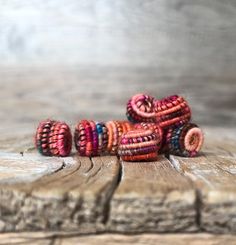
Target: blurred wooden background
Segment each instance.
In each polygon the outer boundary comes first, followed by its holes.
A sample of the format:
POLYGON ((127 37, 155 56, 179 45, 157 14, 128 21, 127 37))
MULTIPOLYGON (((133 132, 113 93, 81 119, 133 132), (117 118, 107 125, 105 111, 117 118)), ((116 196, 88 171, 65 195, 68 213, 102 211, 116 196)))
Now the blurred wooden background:
POLYGON ((193 109, 194 120, 203 125, 210 125, 230 127, 235 126, 236 116, 236 1, 230 0, 145 0, 121 0, 117 1, 101 0, 36 0, 24 1, 14 0, 10 1, 0 0, 0 112, 1 128, 24 124, 34 125, 43 118, 52 117, 65 120, 72 123, 83 117, 103 120, 124 118, 126 100, 136 92, 144 92, 149 93, 159 98, 172 94, 178 93, 184 95, 189 101, 193 109))

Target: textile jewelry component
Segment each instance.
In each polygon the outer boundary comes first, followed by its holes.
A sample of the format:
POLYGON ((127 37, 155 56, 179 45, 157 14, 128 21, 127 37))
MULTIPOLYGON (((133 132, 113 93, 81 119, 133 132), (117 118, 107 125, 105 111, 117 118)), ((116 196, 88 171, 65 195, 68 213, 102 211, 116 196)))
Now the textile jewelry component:
POLYGON ((156 120, 156 111, 155 102, 154 98, 148 95, 142 94, 138 94, 136 95, 135 95, 128 101, 127 106, 127 111, 126 113, 128 120, 132 122, 132 123, 145 122, 155 122, 156 120))
POLYGON ((193 157, 197 155, 203 145, 204 137, 202 130, 195 124, 191 123, 187 123, 187 124, 180 126, 176 128, 171 128, 167 131, 166 140, 166 144, 169 154, 177 155, 187 157, 193 157))
POLYGON ((108 139, 107 152, 112 155, 116 155, 118 151, 118 149, 120 142, 122 134, 127 132, 131 130, 133 127, 133 125, 127 121, 108 121, 106 124, 106 125, 108 132, 108 139))
POLYGON ((100 137, 100 142, 99 143, 99 136, 101 129, 103 133, 103 127, 102 125, 98 126, 97 125, 94 121, 90 120, 82 120, 76 125, 74 135, 74 140, 75 146, 78 152, 81 156, 86 156, 88 157, 95 156, 99 155, 99 150, 104 147, 103 146, 103 140, 101 143, 101 141, 104 139, 100 137))
POLYGON ((156 133, 157 137, 157 150, 159 151, 162 145, 163 133, 163 131, 161 127, 156 123, 146 123, 142 122, 144 123, 135 124, 134 127, 136 129, 150 129, 154 131, 156 133))
POLYGON ((90 120, 82 120, 75 126, 74 139, 76 149, 81 156, 85 156, 89 157, 98 156, 102 155, 107 152, 112 155, 118 154, 117 152, 121 137, 122 133, 132 129, 132 124, 127 121, 110 121, 106 123, 101 122, 97 122, 90 120))
POLYGON ((183 97, 177 95, 173 95, 160 100, 156 100, 155 105, 156 103, 157 117, 157 121, 160 127, 164 129, 172 127, 177 127, 186 123, 190 121, 191 117, 191 111, 189 106, 187 102, 183 97))
POLYGON ((64 157, 69 155, 71 151, 72 145, 72 137, 71 132, 69 127, 66 123, 57 121, 51 120, 48 119, 39 123, 35 136, 35 145, 37 149, 42 155, 49 156, 59 156, 64 157))
POLYGON ((123 134, 121 140, 118 153, 123 161, 152 161, 157 160, 157 145, 158 137, 154 131, 149 129, 148 130, 142 129, 137 129, 123 134))
POLYGON ((108 141, 108 133, 107 129, 105 125, 105 123, 100 122, 96 122, 96 127, 98 135, 98 155, 100 155, 104 152, 105 152, 107 147, 108 141))

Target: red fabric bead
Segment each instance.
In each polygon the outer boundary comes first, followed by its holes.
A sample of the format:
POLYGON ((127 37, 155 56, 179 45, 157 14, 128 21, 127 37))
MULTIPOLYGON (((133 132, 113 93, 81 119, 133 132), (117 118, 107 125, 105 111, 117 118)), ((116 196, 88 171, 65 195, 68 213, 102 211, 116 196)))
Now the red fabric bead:
POLYGON ((144 123, 135 124, 134 127, 136 129, 150 129, 154 131, 156 133, 157 137, 157 145, 158 149, 157 150, 159 151, 161 147, 162 143, 163 135, 163 131, 161 127, 156 123, 148 123, 142 122, 144 123))
POLYGON ((154 131, 153 133, 153 130, 136 129, 123 134, 120 143, 118 152, 122 160, 127 161, 153 161, 157 159, 157 143, 158 137, 154 131))
POLYGON ((148 95, 142 94, 138 94, 136 95, 135 95, 128 101, 127 106, 127 111, 126 113, 128 120, 132 122, 132 123, 145 122, 155 122, 156 120, 156 111, 155 102, 154 98, 148 95))
POLYGON ((182 125, 190 121, 191 117, 191 111, 189 106, 186 100, 182 97, 177 95, 173 95, 165 98, 161 100, 157 100, 155 103, 156 104, 157 116, 157 121, 158 125, 164 129, 165 129, 182 125))
POLYGON ((50 119, 40 122, 36 132, 35 139, 35 145, 39 152, 44 155, 47 156, 60 156, 64 157, 69 155, 71 151, 72 145, 72 137, 71 132, 69 127, 66 123, 57 121, 49 120, 50 119))
POLYGON ((167 130, 165 142, 166 142, 166 151, 170 154, 182 156, 187 157, 193 157, 197 155, 203 145, 204 137, 202 130, 195 124, 191 123, 188 123, 175 128, 170 128, 167 130))

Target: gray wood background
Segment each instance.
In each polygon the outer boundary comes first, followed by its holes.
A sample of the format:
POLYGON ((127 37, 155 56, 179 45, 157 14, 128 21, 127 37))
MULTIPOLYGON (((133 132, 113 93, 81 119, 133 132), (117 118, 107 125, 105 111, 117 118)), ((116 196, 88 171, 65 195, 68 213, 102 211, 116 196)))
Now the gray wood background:
POLYGON ((236 120, 236 1, 232 0, 128 0, 111 1, 107 0, 50 0, 46 1, 38 0, 23 1, 15 0, 0 0, 0 116, 1 124, 8 126, 12 123, 28 123, 33 124, 46 117, 54 117, 72 122, 83 117, 104 120, 115 118, 124 118, 124 105, 131 95, 138 92, 146 92, 158 97, 179 93, 187 97, 193 109, 194 120, 205 125, 234 126, 236 120))

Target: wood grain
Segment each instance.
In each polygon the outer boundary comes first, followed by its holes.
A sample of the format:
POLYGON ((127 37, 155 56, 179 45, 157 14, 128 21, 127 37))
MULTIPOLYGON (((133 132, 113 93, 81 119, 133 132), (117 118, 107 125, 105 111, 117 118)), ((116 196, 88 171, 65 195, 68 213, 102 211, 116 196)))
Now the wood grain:
POLYGON ((47 245, 70 245, 74 244, 89 245, 105 244, 110 245, 114 245, 125 244, 129 245, 134 244, 143 244, 154 245, 158 244, 173 245, 171 244, 182 245, 188 244, 195 245, 199 245, 203 244, 208 245, 219 245, 221 244, 234 245, 236 241, 236 237, 233 235, 214 235, 206 233, 190 234, 182 233, 184 234, 149 234, 133 235, 111 234, 89 235, 79 235, 75 233, 57 232, 33 232, 29 233, 6 233, 0 234, 0 245, 11 244, 24 244, 47 245))
POLYGON ((52 175, 45 176, 33 182, 25 184, 23 183, 15 185, 11 184, 0 185, 0 231, 39 230, 55 229, 58 230, 75 230, 79 232, 93 232, 103 229, 107 218, 107 210, 111 196, 116 186, 119 173, 119 163, 116 157, 99 157, 91 159, 74 156, 63 170, 57 172, 52 175))
POLYGON ((205 136, 205 142, 203 150, 208 155, 216 155, 221 157, 232 158, 236 158, 236 130, 235 128, 215 127, 207 127, 203 129, 205 136))
POLYGON ((109 227, 112 231, 117 231, 127 233, 141 232, 188 231, 197 231, 195 200, 195 191, 190 181, 172 168, 170 162, 165 158, 160 156, 157 162, 138 162, 136 163, 122 162, 123 175, 120 184, 115 193, 111 201, 111 205, 109 227))
POLYGON ((199 204, 197 208, 199 209, 199 222, 202 229, 206 231, 218 233, 228 232, 235 233, 236 231, 235 215, 236 211, 236 195, 235 190, 236 180, 235 176, 236 172, 236 159, 228 156, 224 157, 218 156, 215 151, 215 154, 202 153, 202 156, 190 159, 173 156, 169 157, 175 168, 193 181, 198 191, 199 204))
POLYGON ((102 244, 118 245, 119 244, 143 244, 154 245, 159 244, 172 245, 174 244, 179 245, 183 245, 187 244, 196 245, 207 244, 205 245, 219 244, 219 245, 224 243, 232 245, 235 244, 236 240, 235 236, 225 235, 217 236, 206 234, 160 234, 151 234, 133 235, 129 236, 113 234, 103 235, 87 237, 78 237, 67 239, 69 238, 60 239, 56 240, 56 245, 70 245, 78 243, 82 245, 91 244, 91 245, 102 244))
POLYGON ((60 170, 64 167, 65 163, 64 163, 63 159, 57 158, 42 157, 35 153, 21 155, 16 153, 4 153, 0 152, 0 184, 20 183, 27 182, 31 182, 43 176, 48 175, 60 170))

